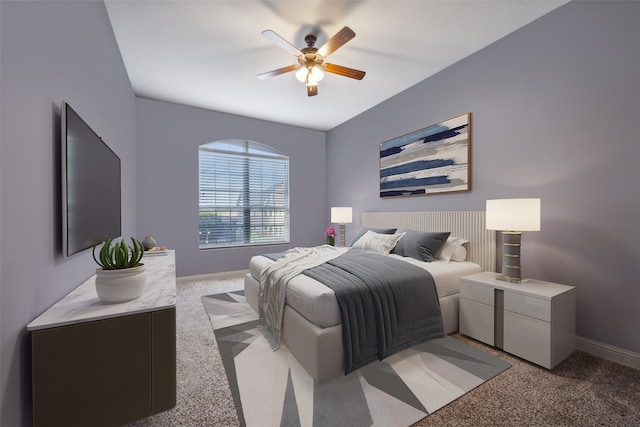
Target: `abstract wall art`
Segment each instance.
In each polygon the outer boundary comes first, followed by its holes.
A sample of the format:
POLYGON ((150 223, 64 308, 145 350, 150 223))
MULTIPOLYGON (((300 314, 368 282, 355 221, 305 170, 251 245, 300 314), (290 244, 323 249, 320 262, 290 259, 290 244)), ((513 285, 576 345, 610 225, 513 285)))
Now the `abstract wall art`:
POLYGON ((471 113, 466 113, 387 141, 380 144, 380 198, 414 195, 422 195, 461 191, 470 191, 470 168, 471 136, 470 125, 471 113))

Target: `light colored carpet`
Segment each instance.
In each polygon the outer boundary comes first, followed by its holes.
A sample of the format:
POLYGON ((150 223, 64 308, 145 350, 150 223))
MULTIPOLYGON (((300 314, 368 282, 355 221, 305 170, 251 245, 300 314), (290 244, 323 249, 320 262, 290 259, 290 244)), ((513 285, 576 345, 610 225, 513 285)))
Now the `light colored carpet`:
MULTIPOLYGON (((640 371, 613 363, 580 351, 576 352, 557 367, 550 371, 456 334, 454 338, 508 361, 512 367, 419 422, 415 426, 634 426, 640 426, 640 371)), ((204 282, 180 283, 177 287, 177 348, 178 402, 174 409, 130 424, 130 426, 187 426, 191 427, 218 426, 222 427, 239 425, 230 391, 209 320, 202 307, 201 296, 241 289, 243 280, 238 278, 204 282)))

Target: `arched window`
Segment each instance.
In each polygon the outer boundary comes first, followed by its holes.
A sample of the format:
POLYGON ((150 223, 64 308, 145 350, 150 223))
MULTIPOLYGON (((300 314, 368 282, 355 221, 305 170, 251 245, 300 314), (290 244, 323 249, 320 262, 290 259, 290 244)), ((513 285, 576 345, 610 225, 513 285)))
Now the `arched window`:
POLYGON ((239 140, 222 140, 204 144, 199 147, 199 249, 221 247, 285 243, 289 243, 289 158, 270 147, 253 141, 239 140))

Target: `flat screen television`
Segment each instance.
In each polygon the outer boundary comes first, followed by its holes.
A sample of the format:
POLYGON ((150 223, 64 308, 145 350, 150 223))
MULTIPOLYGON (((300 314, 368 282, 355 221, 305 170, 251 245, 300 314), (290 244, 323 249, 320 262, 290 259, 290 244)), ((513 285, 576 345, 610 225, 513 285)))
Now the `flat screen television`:
POLYGON ((83 251, 108 238, 115 238, 121 235, 121 160, 115 153, 91 128, 68 103, 63 102, 61 115, 62 119, 62 150, 61 154, 62 172, 62 217, 63 229, 62 238, 63 254, 68 257, 83 251))

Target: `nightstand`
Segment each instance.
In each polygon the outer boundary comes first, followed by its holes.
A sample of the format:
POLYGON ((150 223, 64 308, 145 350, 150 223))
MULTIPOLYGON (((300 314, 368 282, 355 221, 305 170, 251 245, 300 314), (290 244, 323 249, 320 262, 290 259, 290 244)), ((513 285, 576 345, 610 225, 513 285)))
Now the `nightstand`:
POLYGON ((483 272, 462 277, 460 281, 460 333, 495 347, 549 369, 555 366, 575 351, 575 287, 531 279, 519 284, 497 280, 498 273, 483 272))

